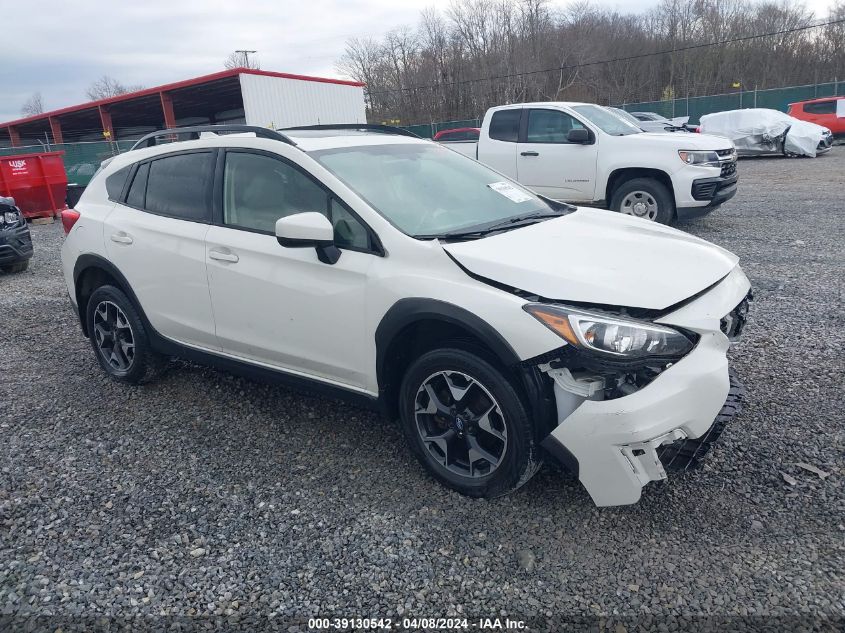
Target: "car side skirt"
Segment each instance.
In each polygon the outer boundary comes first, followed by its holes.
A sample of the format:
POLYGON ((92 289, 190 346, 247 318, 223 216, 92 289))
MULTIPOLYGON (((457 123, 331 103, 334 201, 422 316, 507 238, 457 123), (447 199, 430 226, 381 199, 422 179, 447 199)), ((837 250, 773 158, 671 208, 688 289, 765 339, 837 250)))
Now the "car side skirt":
MULTIPOLYGON (((315 377, 295 374, 287 371, 208 351, 191 347, 163 336, 150 323, 129 283, 123 275, 111 262, 97 255, 87 254, 79 256, 74 268, 74 281, 75 285, 83 272, 92 268, 99 268, 116 280, 119 287, 126 294, 136 307, 155 351, 164 355, 176 357, 202 365, 226 371, 252 379, 273 384, 282 384, 292 388, 342 400, 361 407, 373 410, 382 410, 378 397, 363 391, 329 382, 315 377)), ((85 306, 79 305, 78 298, 75 307, 80 320, 80 325, 84 335, 88 337, 87 329, 85 325, 85 306)))

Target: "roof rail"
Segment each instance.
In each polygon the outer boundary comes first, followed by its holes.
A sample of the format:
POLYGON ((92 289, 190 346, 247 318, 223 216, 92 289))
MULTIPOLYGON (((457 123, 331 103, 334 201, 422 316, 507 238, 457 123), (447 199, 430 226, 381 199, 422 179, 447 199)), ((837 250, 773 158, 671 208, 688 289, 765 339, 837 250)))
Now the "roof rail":
POLYGON ((399 135, 417 138, 421 138, 420 136, 406 129, 393 126, 373 124, 364 124, 350 123, 348 124, 328 124, 283 128, 282 131, 309 130, 357 130, 368 131, 399 135))
POLYGON ((278 131, 264 127, 240 124, 221 124, 219 125, 202 125, 172 128, 161 130, 147 134, 137 141, 129 151, 146 147, 155 146, 158 138, 163 137, 181 135, 191 135, 188 139, 181 140, 192 140, 200 138, 202 132, 218 133, 222 132, 233 133, 254 133, 256 137, 277 140, 296 147, 295 142, 287 136, 278 131))

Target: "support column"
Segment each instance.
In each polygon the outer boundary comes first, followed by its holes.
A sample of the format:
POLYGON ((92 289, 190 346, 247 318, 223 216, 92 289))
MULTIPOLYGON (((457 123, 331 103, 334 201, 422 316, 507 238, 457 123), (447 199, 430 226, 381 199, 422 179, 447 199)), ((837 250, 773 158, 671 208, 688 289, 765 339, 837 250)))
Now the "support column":
POLYGON ((19 147, 21 144, 21 140, 20 135, 17 129, 10 125, 7 129, 9 134, 12 147, 19 147))
POLYGON ((159 92, 164 118, 165 127, 169 129, 177 127, 173 105, 171 96, 166 92, 159 92))
POLYGON ((61 126, 60 122, 54 117, 49 117, 49 121, 54 144, 63 144, 63 138, 61 126))
POLYGON ((113 128, 111 115, 107 107, 102 105, 98 107, 102 127, 105 139, 113 141, 116 140, 115 137, 113 128))

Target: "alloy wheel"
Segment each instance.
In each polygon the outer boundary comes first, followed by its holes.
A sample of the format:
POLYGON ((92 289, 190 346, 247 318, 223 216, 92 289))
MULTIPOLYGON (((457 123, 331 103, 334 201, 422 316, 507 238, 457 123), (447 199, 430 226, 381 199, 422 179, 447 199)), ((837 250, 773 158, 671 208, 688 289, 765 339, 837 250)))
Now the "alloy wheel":
POLYGON ((623 198, 620 209, 621 212, 627 214, 643 218, 654 221, 657 217, 658 211, 658 205, 653 195, 645 191, 632 191, 623 198))
POLYGON ((415 397, 415 415, 416 427, 426 449, 434 460, 449 471, 465 477, 476 478, 489 476, 501 465, 507 449, 507 429, 501 407, 489 391, 480 382, 468 375, 457 371, 442 371, 431 375, 422 382, 415 397))
POLYGON ((109 366, 118 371, 125 372, 131 368, 135 357, 135 346, 133 333, 127 317, 120 307, 111 301, 101 301, 94 310, 93 323, 93 332, 97 348, 100 354, 109 366))

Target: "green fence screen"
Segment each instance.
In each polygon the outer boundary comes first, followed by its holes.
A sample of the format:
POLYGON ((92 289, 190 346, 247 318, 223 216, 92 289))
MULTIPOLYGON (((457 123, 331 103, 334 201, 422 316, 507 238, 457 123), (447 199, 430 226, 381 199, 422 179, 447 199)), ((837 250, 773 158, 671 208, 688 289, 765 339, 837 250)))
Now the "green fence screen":
POLYGON ((103 161, 131 148, 136 141, 116 141, 88 142, 57 144, 42 144, 31 146, 0 148, 0 156, 57 151, 64 152, 63 161, 70 185, 86 186, 103 161))
POLYGON ((480 127, 482 118, 476 118, 474 119, 456 120, 436 123, 412 125, 403 127, 423 138, 432 138, 438 131, 467 127, 480 127))
MULTIPOLYGON (((708 113, 745 108, 769 108, 786 112, 790 103, 811 99, 832 96, 845 96, 845 81, 832 82, 762 90, 750 90, 706 96, 693 96, 671 100, 651 101, 633 103, 611 104, 631 112, 640 111, 655 112, 669 118, 690 116, 690 123, 698 123, 701 116, 708 113)), ((424 138, 431 138, 440 130, 462 127, 480 127, 482 118, 402 126, 424 138)))
POLYGON ((790 103, 829 96, 845 96, 845 81, 761 90, 752 90, 707 96, 701 96, 658 101, 618 104, 618 106, 630 112, 640 111, 657 113, 668 118, 690 116, 690 123, 698 123, 701 116, 710 113, 736 109, 757 108, 767 108, 786 112, 790 103))

